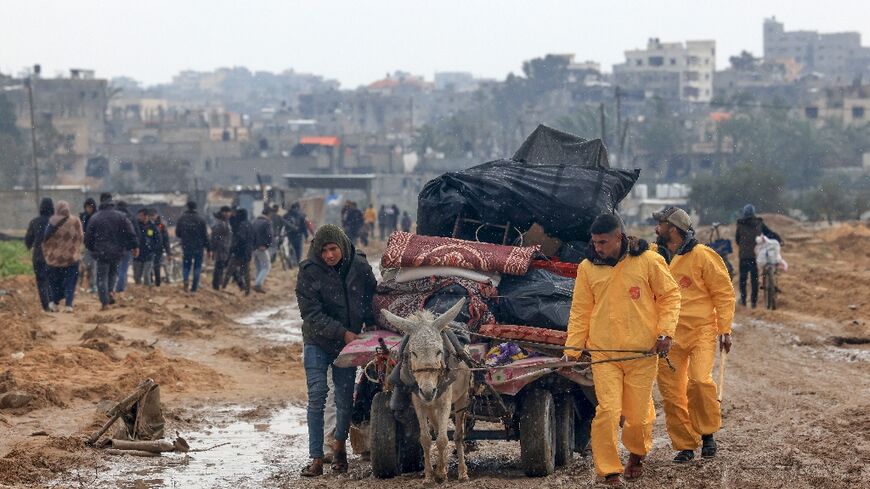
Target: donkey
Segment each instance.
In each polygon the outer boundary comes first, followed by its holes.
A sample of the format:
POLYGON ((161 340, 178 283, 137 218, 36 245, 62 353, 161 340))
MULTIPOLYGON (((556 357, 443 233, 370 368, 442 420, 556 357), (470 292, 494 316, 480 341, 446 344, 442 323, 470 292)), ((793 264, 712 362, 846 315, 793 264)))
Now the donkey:
POLYGON ((451 342, 441 335, 457 316, 466 301, 462 299, 448 311, 437 318, 429 311, 419 311, 406 318, 399 317, 386 310, 381 311, 389 323, 408 336, 407 346, 401 363, 403 384, 415 384, 413 390, 412 401, 420 428, 420 441, 424 454, 424 481, 431 484, 433 477, 431 458, 432 430, 437 434, 436 443, 438 450, 437 467, 434 476, 437 482, 447 481, 448 442, 447 427, 451 412, 454 412, 454 440, 458 461, 458 481, 468 481, 468 476, 464 448, 466 410, 470 403, 471 373, 467 365, 461 362, 451 342))

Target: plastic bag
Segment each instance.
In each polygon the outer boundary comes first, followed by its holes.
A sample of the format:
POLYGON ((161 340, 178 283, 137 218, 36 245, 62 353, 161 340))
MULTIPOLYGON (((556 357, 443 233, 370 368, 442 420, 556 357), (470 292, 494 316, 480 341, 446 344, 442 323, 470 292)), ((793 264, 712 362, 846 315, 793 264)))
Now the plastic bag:
POLYGON ((781 255, 781 244, 776 240, 770 239, 763 235, 756 237, 756 246, 755 251, 757 259, 757 265, 762 268, 769 264, 776 265, 779 270, 788 271, 788 265, 781 255))
POLYGON ((523 276, 504 277, 499 288, 499 301, 495 316, 500 323, 534 326, 565 331, 568 323, 575 280, 570 278, 562 277, 542 269, 533 269, 523 276))

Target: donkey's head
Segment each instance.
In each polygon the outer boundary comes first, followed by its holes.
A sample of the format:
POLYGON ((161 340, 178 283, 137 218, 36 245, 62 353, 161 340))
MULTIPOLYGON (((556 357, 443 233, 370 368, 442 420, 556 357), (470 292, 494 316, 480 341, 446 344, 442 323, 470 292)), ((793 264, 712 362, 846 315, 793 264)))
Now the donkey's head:
POLYGON ((447 363, 443 340, 441 334, 459 314, 466 301, 462 299, 446 312, 436 318, 430 311, 417 312, 407 318, 402 318, 395 315, 386 310, 381 311, 389 323, 400 331, 405 333, 409 338, 406 351, 410 369, 417 383, 420 395, 424 401, 430 402, 439 395, 438 389, 439 383, 443 376, 447 374, 447 363))

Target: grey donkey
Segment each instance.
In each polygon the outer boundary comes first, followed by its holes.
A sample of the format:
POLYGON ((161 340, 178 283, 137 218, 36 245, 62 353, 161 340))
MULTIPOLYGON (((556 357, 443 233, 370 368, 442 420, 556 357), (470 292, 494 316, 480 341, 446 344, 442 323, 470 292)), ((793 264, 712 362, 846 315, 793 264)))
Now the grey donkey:
POLYGON ((408 336, 408 341, 402 375, 404 383, 417 384, 413 390, 412 401, 420 428, 420 441, 424 454, 424 475, 426 483, 431 483, 434 477, 437 482, 447 481, 448 441, 447 433, 449 416, 454 412, 454 440, 458 461, 458 481, 468 481, 468 475, 464 452, 465 418, 469 402, 472 375, 467 365, 459 361, 451 343, 441 336, 460 312, 466 300, 462 299, 445 313, 437 318, 429 311, 419 311, 406 318, 399 317, 386 310, 381 311, 389 323, 408 336), (437 467, 433 475, 431 459, 432 432, 436 433, 436 445, 438 449, 437 467))

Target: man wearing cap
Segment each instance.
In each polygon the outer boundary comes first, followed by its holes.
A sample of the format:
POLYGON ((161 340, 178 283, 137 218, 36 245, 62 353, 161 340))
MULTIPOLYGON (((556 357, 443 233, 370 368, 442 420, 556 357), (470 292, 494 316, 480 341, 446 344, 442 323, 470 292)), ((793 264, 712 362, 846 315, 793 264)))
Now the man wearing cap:
POLYGON ((701 457, 712 458, 717 453, 713 435, 721 426, 720 406, 717 397, 717 389, 712 373, 718 336, 719 348, 729 353, 731 346, 731 328, 736 300, 730 277, 721 256, 709 247, 699 243, 695 238, 691 219, 683 209, 669 207, 652 215, 656 222, 657 244, 670 254, 669 268, 681 291, 681 308, 673 344, 668 356, 676 371, 659 367, 658 383, 664 406, 667 429, 674 449, 678 452, 673 462, 684 463, 694 459, 694 450, 701 446, 701 457))
POLYGON ((327 373, 331 368, 335 394, 336 418, 332 470, 339 473, 348 472, 346 445, 351 418, 356 368, 338 368, 333 363, 345 345, 356 339, 364 324, 374 325, 372 299, 377 285, 372 269, 363 253, 356 251, 351 241, 341 228, 326 224, 317 230, 309 248, 308 259, 301 263, 296 288, 296 296, 303 323, 303 358, 308 390, 307 420, 309 433, 309 452, 312 462, 302 472, 301 476, 312 477, 323 475, 324 410, 328 393, 327 373))

